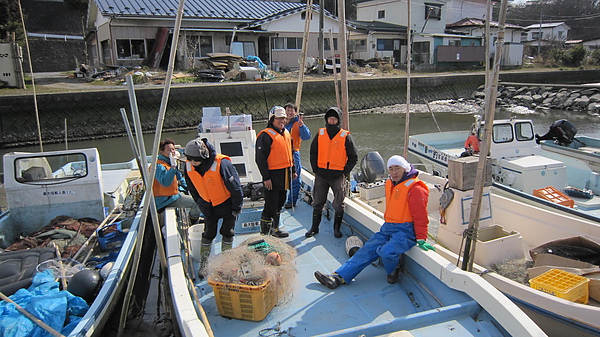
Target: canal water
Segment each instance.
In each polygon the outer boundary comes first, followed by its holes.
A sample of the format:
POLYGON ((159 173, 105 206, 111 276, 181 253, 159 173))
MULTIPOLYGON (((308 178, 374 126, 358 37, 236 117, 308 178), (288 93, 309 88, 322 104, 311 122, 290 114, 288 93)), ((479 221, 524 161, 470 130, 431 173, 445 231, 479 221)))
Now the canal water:
MULTIPOLYGON (((393 107, 377 108, 362 112, 351 112, 350 117, 350 131, 358 148, 359 160, 367 153, 371 151, 378 151, 386 161, 391 155, 403 153, 405 123, 407 116, 403 113, 393 113, 405 110, 405 105, 398 105, 393 107)), ((578 130, 577 135, 600 137, 600 117, 590 115, 585 112, 580 112, 556 110, 547 110, 537 112, 518 107, 510 109, 501 108, 496 111, 496 119, 513 117, 533 120, 536 133, 541 135, 546 133, 553 122, 564 117, 574 123, 578 130)), ((429 108, 416 110, 425 112, 411 113, 410 118, 410 135, 439 131, 448 131, 465 130, 469 128, 474 119, 473 115, 478 112, 476 108, 458 110, 447 105, 431 104, 429 108)), ((68 142, 67 147, 71 149, 94 147, 99 149, 101 163, 109 163, 129 161, 134 157, 127 137, 120 137, 73 142, 68 142)), ((184 131, 163 132, 162 138, 170 137, 183 146, 190 140, 196 137, 197 130, 192 129, 184 131)), ((322 116, 305 117, 305 122, 314 136, 319 128, 323 127, 325 122, 322 116)), ((14 147, 0 150, 0 156, 7 152, 18 151, 34 152, 39 150, 39 146, 14 147)), ((302 166, 309 167, 309 154, 310 140, 302 143, 302 166)), ((147 155, 151 155, 154 134, 144 134, 147 155)), ((65 149, 65 144, 44 144, 44 151, 65 149)), ((257 133, 266 127, 266 121, 252 123, 257 133)), ((0 172, 5 171, 0 166, 0 172)))

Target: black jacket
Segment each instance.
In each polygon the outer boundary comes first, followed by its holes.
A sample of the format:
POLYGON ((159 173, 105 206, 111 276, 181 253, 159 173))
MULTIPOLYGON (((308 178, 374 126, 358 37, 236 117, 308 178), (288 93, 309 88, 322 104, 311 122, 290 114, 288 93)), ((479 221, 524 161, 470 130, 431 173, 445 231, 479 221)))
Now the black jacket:
MULTIPOLYGON (((263 181, 271 180, 273 188, 273 190, 286 190, 286 179, 288 182, 288 190, 289 188, 289 183, 291 180, 291 174, 295 172, 295 168, 293 164, 290 168, 286 168, 274 170, 269 169, 268 163, 268 159, 273 141, 271 137, 266 133, 262 133, 257 137, 256 144, 255 160, 261 174, 263 181)), ((270 120, 266 128, 271 128, 283 135, 285 129, 281 130, 273 125, 270 120)))

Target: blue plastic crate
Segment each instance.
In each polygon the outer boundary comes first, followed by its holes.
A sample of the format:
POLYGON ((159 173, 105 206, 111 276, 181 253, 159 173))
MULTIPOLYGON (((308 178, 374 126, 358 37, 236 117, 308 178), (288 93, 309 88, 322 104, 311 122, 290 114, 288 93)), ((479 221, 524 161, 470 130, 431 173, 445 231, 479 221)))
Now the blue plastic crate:
POLYGON ((264 208, 247 208, 242 210, 239 215, 235 224, 235 233, 245 233, 260 232, 260 222, 261 214, 264 208))
POLYGON ((124 232, 120 221, 109 225, 106 225, 102 227, 97 229, 97 237, 100 248, 104 251, 109 251, 119 249, 122 245, 127 236, 127 232, 124 232), (116 230, 109 232, 109 230, 111 227, 116 230))

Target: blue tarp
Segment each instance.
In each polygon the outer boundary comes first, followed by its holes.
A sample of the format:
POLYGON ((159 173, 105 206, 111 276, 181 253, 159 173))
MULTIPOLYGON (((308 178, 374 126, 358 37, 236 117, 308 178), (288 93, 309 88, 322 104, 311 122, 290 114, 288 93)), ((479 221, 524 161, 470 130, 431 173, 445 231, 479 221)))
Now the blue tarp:
MULTIPOLYGON (((27 289, 21 289, 9 298, 27 311, 41 320, 57 331, 65 335, 69 335, 90 307, 85 300, 70 293, 59 289, 59 283, 55 281, 51 270, 46 270, 35 275, 31 286, 27 289)), ((44 337, 52 335, 19 312, 14 304, 3 301, 0 304, 0 336, 9 337, 44 337)))

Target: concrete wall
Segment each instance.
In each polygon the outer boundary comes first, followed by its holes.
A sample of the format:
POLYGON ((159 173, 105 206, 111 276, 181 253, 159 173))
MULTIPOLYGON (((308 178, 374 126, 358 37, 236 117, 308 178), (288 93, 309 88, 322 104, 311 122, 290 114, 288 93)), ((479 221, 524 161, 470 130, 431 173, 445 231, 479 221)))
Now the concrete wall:
MULTIPOLYGON (((203 107, 217 106, 230 108, 233 114, 252 114, 254 120, 266 119, 270 107, 295 101, 297 85, 295 81, 283 82, 247 82, 206 84, 195 86, 172 86, 164 126, 166 130, 194 127, 201 121, 203 107)), ((128 91, 124 88, 105 91, 38 95, 42 136, 45 142, 61 142, 64 138, 64 119, 68 120, 69 129, 68 136, 70 140, 91 139, 122 136, 125 132, 119 109, 124 108, 129 111, 128 91)), ((37 143, 37 129, 32 96, 4 96, 0 102, 0 147, 37 143)), ((469 98, 484 81, 484 73, 477 74, 443 75, 439 74, 423 76, 413 75, 411 82, 411 102, 420 103, 426 100, 469 98)), ((371 108, 406 102, 406 77, 387 78, 349 79, 349 102, 351 110, 371 108)), ((600 70, 579 71, 525 72, 501 73, 500 81, 539 84, 549 83, 562 84, 578 84, 596 82, 600 75, 600 70)), ((322 113, 330 106, 335 105, 334 84, 330 81, 309 81, 304 84, 301 111, 309 115, 322 113)), ((136 89, 136 96, 143 128, 149 131, 155 129, 163 88, 158 88, 136 89)))

